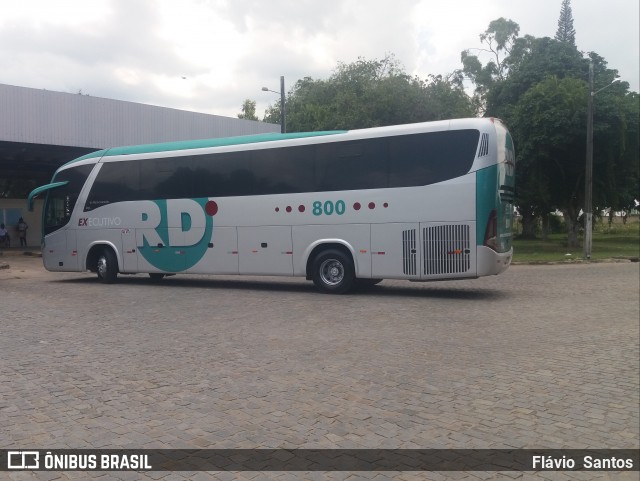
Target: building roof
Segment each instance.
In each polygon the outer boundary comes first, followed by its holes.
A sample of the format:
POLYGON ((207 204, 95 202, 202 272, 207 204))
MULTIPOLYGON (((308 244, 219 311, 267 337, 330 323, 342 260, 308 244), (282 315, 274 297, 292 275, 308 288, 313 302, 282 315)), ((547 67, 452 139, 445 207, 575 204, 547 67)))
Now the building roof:
POLYGON ((94 151, 113 147, 249 135, 279 132, 279 125, 110 99, 78 94, 74 94, 0 84, 0 177, 5 178, 37 179, 37 183, 47 183, 55 169, 71 160, 94 151))

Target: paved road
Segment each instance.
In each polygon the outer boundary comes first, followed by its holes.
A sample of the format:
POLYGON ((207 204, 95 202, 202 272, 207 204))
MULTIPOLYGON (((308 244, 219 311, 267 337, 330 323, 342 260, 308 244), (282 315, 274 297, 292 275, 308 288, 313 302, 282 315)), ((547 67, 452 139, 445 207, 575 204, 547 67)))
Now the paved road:
MULTIPOLYGON (((0 270, 0 448, 620 448, 639 448, 639 265, 634 263, 550 266, 515 266, 500 276, 469 281, 417 284, 390 280, 369 291, 343 297, 318 294, 309 282, 291 278, 173 277, 155 285, 143 276, 122 277, 118 284, 103 287, 91 274, 54 274, 43 271, 39 259, 5 258, 12 268, 0 270)), ((638 473, 254 473, 91 473, 100 479, 318 479, 638 479, 638 473)), ((88 473, 0 473, 10 479, 85 479, 88 473)))

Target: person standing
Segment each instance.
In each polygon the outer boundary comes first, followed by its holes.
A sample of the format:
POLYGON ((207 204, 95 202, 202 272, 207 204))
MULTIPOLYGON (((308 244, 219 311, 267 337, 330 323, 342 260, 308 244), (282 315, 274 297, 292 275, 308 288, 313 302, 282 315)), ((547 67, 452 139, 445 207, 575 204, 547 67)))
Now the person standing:
POLYGON ((21 216, 20 218, 17 225, 17 229, 20 241, 20 245, 21 247, 25 247, 27 246, 26 235, 26 231, 27 233, 28 226, 21 216))
POLYGON ((0 245, 2 245, 5 247, 9 247, 10 245, 10 239, 9 234, 6 228, 4 223, 3 223, 1 224, 0 225, 0 245))

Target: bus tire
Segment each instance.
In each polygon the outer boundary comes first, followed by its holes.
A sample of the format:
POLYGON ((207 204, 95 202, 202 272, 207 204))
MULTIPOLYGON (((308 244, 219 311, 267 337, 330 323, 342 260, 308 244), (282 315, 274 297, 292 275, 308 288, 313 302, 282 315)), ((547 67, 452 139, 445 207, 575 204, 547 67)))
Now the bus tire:
POLYGON ((115 282, 118 274, 118 267, 117 258, 112 249, 107 247, 102 250, 98 257, 96 269, 99 280, 106 284, 111 284, 115 282))
POLYGON ((355 278, 354 265, 350 255, 336 249, 328 249, 319 253, 314 260, 312 268, 312 278, 315 285, 320 291, 324 293, 343 294, 349 291, 353 286, 355 278))
POLYGON ((165 277, 165 274, 161 273, 149 273, 148 275, 152 281, 157 282, 161 280, 165 277))

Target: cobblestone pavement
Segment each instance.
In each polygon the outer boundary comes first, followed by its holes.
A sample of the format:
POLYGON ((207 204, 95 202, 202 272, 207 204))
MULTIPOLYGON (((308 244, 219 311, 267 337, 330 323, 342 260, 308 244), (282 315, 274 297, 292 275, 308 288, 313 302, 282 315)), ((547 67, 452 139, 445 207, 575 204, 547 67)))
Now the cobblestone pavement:
MULTIPOLYGON (((318 294, 309 281, 287 278, 176 276, 155 284, 143 276, 121 276, 118 284, 103 286, 89 273, 54 274, 42 270, 40 258, 4 258, 12 267, 0 271, 0 448, 593 448, 639 448, 639 265, 635 263, 539 266, 514 266, 501 276, 467 281, 417 284, 387 280, 372 290, 342 297, 318 294)), ((378 481, 389 479, 638 479, 638 473, 540 473, 432 472, 367 473, 151 472, 144 473, 4 472, 0 478, 15 480, 120 479, 204 480, 213 479, 372 479, 378 481)))

